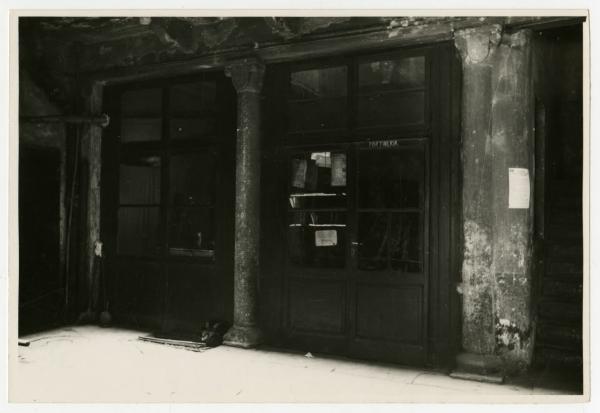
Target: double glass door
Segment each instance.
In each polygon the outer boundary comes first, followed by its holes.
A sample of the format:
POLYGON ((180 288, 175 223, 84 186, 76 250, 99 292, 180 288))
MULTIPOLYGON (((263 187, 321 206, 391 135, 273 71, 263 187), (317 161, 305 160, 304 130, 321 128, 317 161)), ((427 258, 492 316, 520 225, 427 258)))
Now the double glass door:
POLYGON ((335 146, 291 150, 288 157, 287 242, 286 288, 287 292, 286 330, 289 339, 319 351, 342 353, 362 357, 421 363, 425 356, 428 264, 428 139, 391 139, 335 146))

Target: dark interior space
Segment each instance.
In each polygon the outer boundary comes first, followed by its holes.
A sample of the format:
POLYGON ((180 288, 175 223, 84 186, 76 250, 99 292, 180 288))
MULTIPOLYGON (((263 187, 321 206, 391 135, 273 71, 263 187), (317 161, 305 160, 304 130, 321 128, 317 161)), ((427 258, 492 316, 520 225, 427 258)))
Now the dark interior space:
POLYGON ((19 248, 21 252, 19 256, 19 334, 25 334, 57 326, 62 320, 64 304, 64 287, 61 276, 59 240, 60 234, 60 152, 53 148, 44 148, 22 145, 19 152, 19 248))
POLYGON ((562 371, 565 376, 582 385, 582 361, 583 239, 582 202, 583 190, 582 169, 583 165, 582 48, 582 26, 577 25, 536 33, 540 69, 538 73, 536 99, 536 134, 538 173, 543 180, 538 189, 538 199, 542 205, 537 209, 536 232, 538 247, 537 275, 539 280, 537 291, 538 297, 535 357, 534 364, 537 368, 549 368, 562 371))

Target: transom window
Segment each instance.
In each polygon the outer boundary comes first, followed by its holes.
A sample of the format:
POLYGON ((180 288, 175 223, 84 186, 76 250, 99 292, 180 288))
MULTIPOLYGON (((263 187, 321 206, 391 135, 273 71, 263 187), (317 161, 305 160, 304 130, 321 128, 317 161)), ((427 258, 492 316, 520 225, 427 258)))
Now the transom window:
POLYGON ((301 66, 290 70, 287 99, 287 133, 294 134, 318 133, 324 131, 341 131, 350 132, 354 129, 368 128, 423 127, 427 122, 428 76, 428 54, 418 55, 398 55, 358 58, 336 65, 302 68, 301 66))

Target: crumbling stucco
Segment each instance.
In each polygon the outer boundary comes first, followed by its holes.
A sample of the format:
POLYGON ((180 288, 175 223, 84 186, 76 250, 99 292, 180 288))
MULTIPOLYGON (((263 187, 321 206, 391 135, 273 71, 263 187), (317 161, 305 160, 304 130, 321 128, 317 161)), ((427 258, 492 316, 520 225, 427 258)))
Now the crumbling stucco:
POLYGON ((463 285, 463 346, 465 351, 480 354, 495 355, 503 359, 506 372, 522 369, 530 363, 533 349, 530 303, 531 299, 531 265, 532 209, 508 209, 508 169, 515 167, 532 170, 531 145, 533 126, 533 105, 531 85, 530 33, 526 30, 504 35, 498 25, 485 28, 463 30, 456 35, 456 44, 463 60, 463 173, 464 256, 462 269, 463 285))

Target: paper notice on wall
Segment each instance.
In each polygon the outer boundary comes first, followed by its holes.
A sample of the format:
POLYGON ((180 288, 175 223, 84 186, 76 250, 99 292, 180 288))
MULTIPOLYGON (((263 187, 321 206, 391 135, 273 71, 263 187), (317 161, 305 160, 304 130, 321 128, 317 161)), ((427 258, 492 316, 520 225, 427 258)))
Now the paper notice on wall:
POLYGON ((333 153, 331 156, 331 163, 332 167, 331 178, 331 186, 346 186, 346 153, 333 153))
POLYGON ((318 247, 333 246, 337 246, 337 230, 316 230, 315 233, 315 245, 318 247))
POLYGON ((530 181, 528 168, 509 168, 509 209, 528 209, 530 202, 530 181))
POLYGON ((292 159, 292 186, 296 188, 305 188, 306 177, 307 167, 307 161, 304 159, 292 159))

